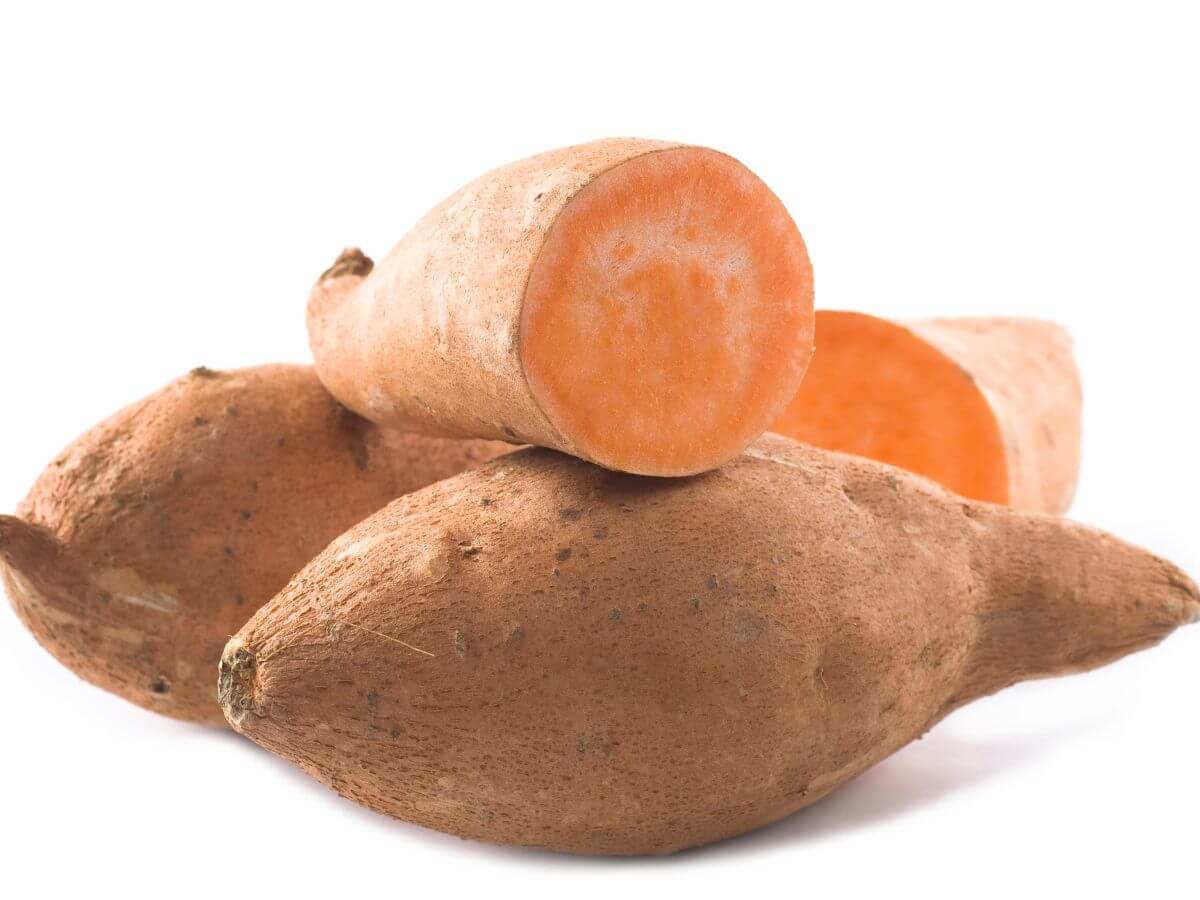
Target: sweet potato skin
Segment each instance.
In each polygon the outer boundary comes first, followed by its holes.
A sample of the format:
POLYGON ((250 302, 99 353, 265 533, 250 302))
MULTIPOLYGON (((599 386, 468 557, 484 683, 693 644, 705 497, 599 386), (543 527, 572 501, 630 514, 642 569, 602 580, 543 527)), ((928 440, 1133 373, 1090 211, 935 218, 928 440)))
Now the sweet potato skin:
POLYGON ((370 420, 432 435, 470 436, 554 446, 563 442, 531 395, 519 360, 517 331, 526 283, 548 232, 562 207, 600 173, 638 156, 679 146, 675 143, 638 139, 608 139, 581 146, 560 148, 506 165, 469 183, 433 209, 378 263, 341 264, 320 280, 308 304, 308 325, 314 360, 322 381, 341 402, 370 420), (353 296, 369 276, 371 297, 410 297, 405 304, 378 302, 353 296))
POLYGON ((110 418, 75 441, 47 468, 18 510, 19 518, 5 517, 0 535, 0 573, 16 613, 43 646, 84 679, 141 706, 179 719, 224 725, 212 683, 222 647, 253 612, 342 530, 404 493, 460 471, 511 448, 500 443, 447 441, 384 431, 344 409, 328 395, 310 367, 275 365, 230 372, 198 369, 110 418))
POLYGON ((918 736, 960 704, 1024 678, 1089 668, 1155 642, 1200 612, 1195 585, 1170 564, 1086 528, 963 500, 914 475, 863 459, 821 451, 769 434, 727 467, 690 479, 655 480, 608 472, 546 450, 524 450, 401 499, 336 540, 228 644, 221 665, 219 697, 234 728, 356 801, 390 815, 464 837, 590 854, 668 853, 758 828, 811 803, 918 736))

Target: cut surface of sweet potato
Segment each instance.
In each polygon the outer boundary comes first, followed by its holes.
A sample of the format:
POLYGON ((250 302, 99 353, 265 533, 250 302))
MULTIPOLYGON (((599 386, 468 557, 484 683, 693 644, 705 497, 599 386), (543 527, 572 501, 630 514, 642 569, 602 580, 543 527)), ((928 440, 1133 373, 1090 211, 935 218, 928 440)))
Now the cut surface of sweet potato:
POLYGON ((1035 320, 995 318, 933 320, 903 324, 855 312, 819 310, 816 314, 816 350, 803 384, 771 430, 820 447, 869 457, 922 474, 963 496, 1040 512, 1063 513, 1073 497, 1079 462, 1081 395, 1069 337, 1057 324, 1035 320))

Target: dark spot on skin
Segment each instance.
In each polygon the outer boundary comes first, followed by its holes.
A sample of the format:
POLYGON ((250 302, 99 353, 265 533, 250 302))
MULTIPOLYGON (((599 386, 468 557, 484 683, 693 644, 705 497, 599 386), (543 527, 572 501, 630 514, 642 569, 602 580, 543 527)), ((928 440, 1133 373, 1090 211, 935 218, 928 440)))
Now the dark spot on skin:
POLYGON ((740 643, 749 643, 760 639, 766 630, 766 623, 759 617, 751 614, 745 613, 737 616, 734 623, 734 636, 736 641, 740 643))
POLYGON ((552 570, 552 573, 551 573, 553 577, 557 577, 560 575, 560 571, 557 567, 552 570))
POLYGON ((460 657, 464 657, 470 652, 470 638, 463 632, 457 629, 453 635, 453 642, 455 651, 460 657))
POLYGON ((375 707, 378 703, 379 698, 378 693, 372 689, 367 691, 365 696, 366 702, 369 707, 375 707))
POLYGON ((649 607, 647 603, 641 601, 637 607, 638 612, 646 612, 649 607))
POLYGON ((576 744, 576 750, 578 754, 583 755, 589 754, 604 758, 609 757, 615 744, 602 736, 583 734, 578 737, 576 744))
POLYGON ((487 507, 491 506, 493 502, 491 498, 487 497, 483 497, 480 502, 482 506, 487 507))
POLYGON ((714 590, 718 589, 720 585, 718 577, 715 575, 709 575, 706 581, 706 585, 709 590, 714 590))
POLYGON ((942 661, 941 656, 936 645, 932 642, 924 645, 918 656, 918 661, 924 666, 928 668, 936 668, 940 666, 942 661))
POLYGON ((389 734, 392 739, 398 739, 405 733, 401 725, 396 724, 391 727, 389 734))
POLYGON ((246 597, 242 594, 238 593, 235 598, 235 605, 239 606, 243 606, 246 601, 246 597))
POLYGON ((228 405, 225 411, 228 416, 233 417, 237 417, 239 414, 239 408, 235 405, 228 405))
POLYGON ((609 533, 607 527, 599 527, 593 530, 593 536, 597 539, 603 540, 603 539, 607 538, 609 533))
POLYGON ((158 676, 151 682, 149 690, 153 693, 159 695, 167 694, 171 689, 170 682, 163 676, 158 676))
POLYGON ((216 377, 219 373, 216 371, 202 365, 194 368, 189 373, 191 376, 203 378, 211 378, 216 377))
POLYGON ((701 609, 702 603, 701 599, 698 597, 692 597, 689 602, 694 611, 698 611, 701 609))
POLYGON ((534 198, 535 202, 540 200, 545 196, 545 192, 540 192, 534 198))
POLYGON ((286 445, 287 441, 286 436, 280 436, 276 442, 277 447, 282 448, 286 445))
POLYGON ((468 541, 458 543, 458 549, 464 558, 470 558, 474 557, 480 553, 482 548, 468 541))
POLYGON ((243 522, 249 521, 252 517, 252 512, 248 510, 244 510, 240 512, 240 517, 243 522))
POLYGON ((228 558, 232 558, 235 554, 234 548, 229 545, 224 546, 224 555, 228 558))
POLYGON ((511 643, 518 643, 524 639, 525 633, 523 626, 518 625, 513 629, 508 638, 511 643))
POLYGON ((197 427, 201 427, 208 424, 208 420, 201 416, 195 416, 193 419, 193 425, 197 427))
POLYGON ((620 622, 622 618, 622 611, 619 609, 613 609, 609 615, 610 620, 614 622, 620 622))
POLYGON ((560 517, 565 521, 575 521, 581 518, 583 514, 582 510, 572 507, 560 510, 560 517))
POLYGON ((564 562, 571 558, 572 552, 571 548, 567 547, 558 550, 555 555, 555 559, 559 562, 564 562))
POLYGON ((179 468, 175 468, 172 473, 172 478, 173 482, 178 483, 182 481, 183 477, 183 471, 179 468))

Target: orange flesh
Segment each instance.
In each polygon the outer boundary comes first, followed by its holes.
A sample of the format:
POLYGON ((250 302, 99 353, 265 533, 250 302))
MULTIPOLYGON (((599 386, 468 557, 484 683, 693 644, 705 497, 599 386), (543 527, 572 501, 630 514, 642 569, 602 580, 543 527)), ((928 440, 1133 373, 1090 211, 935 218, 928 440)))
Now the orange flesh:
POLYGON ((874 317, 848 312, 820 311, 816 313, 816 348, 811 366, 797 394, 771 430, 823 448, 865 456, 923 474, 962 496, 998 503, 1008 503, 1008 477, 1003 439, 993 412, 971 375, 926 341, 899 325, 874 317))
POLYGON ((549 232, 526 288, 520 327, 520 356, 529 386, 543 412, 577 452, 605 466, 643 474, 680 475, 706 470, 736 455, 774 421, 798 386, 812 352, 812 274, 803 240, 781 203, 760 180, 732 158, 709 150, 682 148, 645 154, 601 174, 567 203, 549 232))

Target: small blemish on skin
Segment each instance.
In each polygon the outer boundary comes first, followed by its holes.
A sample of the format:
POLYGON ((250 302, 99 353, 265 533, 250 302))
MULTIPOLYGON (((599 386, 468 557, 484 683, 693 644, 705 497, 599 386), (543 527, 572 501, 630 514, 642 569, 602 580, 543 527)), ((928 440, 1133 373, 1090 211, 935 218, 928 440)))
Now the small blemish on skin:
POLYGON ((698 597, 692 597, 689 602, 694 611, 699 611, 702 606, 702 600, 698 597))
POLYGON ((208 419, 198 415, 193 418, 193 425, 197 427, 201 427, 208 424, 208 419))
POLYGON ((706 581, 706 585, 709 590, 714 590, 718 589, 720 585, 718 577, 715 575, 709 575, 706 581))
POLYGON ((470 639, 462 630, 456 630, 453 635, 453 642, 455 651, 460 657, 464 657, 470 652, 470 639))
POLYGON ((164 676, 158 676, 150 683, 150 691, 155 694, 162 695, 169 693, 171 688, 170 683, 164 676))
POLYGON ((583 514, 581 509, 570 507, 560 510, 560 518, 566 521, 575 521, 581 518, 583 514))
POLYGON ((570 559, 573 551, 569 547, 565 547, 558 550, 555 555, 555 559, 559 562, 564 562, 570 559))
POLYGON ((620 622, 622 619, 622 610, 614 608, 609 615, 610 620, 614 622, 620 622))

